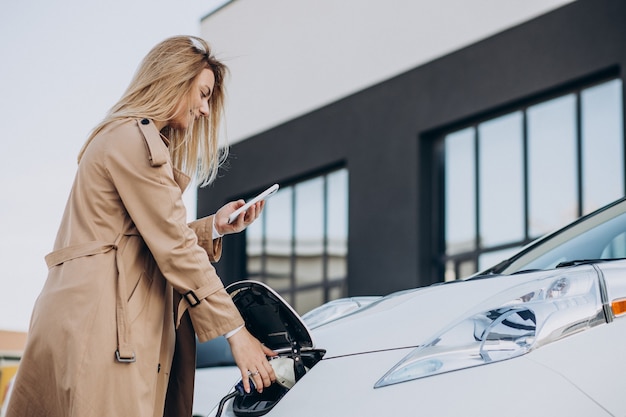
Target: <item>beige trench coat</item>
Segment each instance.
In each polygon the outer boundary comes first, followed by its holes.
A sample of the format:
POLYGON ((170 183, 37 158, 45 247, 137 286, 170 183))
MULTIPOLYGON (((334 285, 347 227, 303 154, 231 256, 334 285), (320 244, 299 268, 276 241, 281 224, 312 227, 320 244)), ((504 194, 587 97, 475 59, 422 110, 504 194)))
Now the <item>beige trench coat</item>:
POLYGON ((186 225, 186 213, 181 196, 190 179, 172 167, 166 142, 149 119, 130 119, 112 124, 94 138, 81 160, 52 253, 47 256, 49 275, 33 310, 27 343, 8 410, 8 417, 191 416, 195 362, 195 333, 201 342, 223 334, 244 323, 210 262, 218 260, 221 253, 221 239, 212 240, 212 216, 186 225))

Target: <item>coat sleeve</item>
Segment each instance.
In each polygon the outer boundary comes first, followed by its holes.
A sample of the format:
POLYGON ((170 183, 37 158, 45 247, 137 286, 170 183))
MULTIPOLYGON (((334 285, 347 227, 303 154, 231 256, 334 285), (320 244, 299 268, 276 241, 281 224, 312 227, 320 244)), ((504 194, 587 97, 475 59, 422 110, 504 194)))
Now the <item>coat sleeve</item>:
POLYGON ((200 246, 195 229, 203 239, 211 225, 207 220, 201 221, 191 228, 187 224, 182 192, 175 180, 173 170, 166 147, 154 129, 156 137, 147 138, 137 124, 130 123, 109 133, 108 144, 105 159, 105 166, 123 204, 155 260, 161 272, 167 280, 182 297, 177 309, 176 326, 183 315, 188 310, 198 339, 202 342, 226 333, 243 324, 243 320, 212 266, 207 252, 200 246), (161 146, 160 152, 168 156, 164 160, 155 162, 153 151, 146 145, 148 140, 152 141, 151 146, 161 146))
POLYGON ((213 239, 213 224, 214 216, 213 215, 196 220, 190 223, 189 226, 195 233, 197 237, 199 246, 201 246, 207 253, 211 262, 218 262, 221 256, 222 248, 222 238, 213 239))

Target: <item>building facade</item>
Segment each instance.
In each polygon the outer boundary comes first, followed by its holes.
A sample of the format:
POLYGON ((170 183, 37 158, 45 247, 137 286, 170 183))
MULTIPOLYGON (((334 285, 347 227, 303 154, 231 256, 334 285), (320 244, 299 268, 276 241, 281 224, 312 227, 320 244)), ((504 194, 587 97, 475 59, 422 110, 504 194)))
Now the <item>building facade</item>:
POLYGON ((521 2, 464 2, 445 0, 438 11, 426 10, 426 2, 389 2, 389 12, 360 11, 359 2, 347 1, 352 8, 325 3, 328 8, 317 13, 280 2, 235 0, 202 21, 202 33, 231 67, 231 101, 227 115, 232 144, 229 166, 212 186, 198 190, 198 217, 211 213, 229 200, 249 197, 276 182, 282 190, 268 201, 263 217, 247 233, 225 237, 223 258, 216 266, 225 283, 243 279, 259 279, 279 290, 300 313, 331 299, 346 296, 380 294, 466 276, 501 259, 537 237, 625 194, 623 72, 626 67, 626 3, 613 0, 587 0, 551 2, 524 2, 528 9, 509 12, 500 8, 521 2), (316 48, 316 34, 301 22, 313 20, 319 32, 336 36, 335 59, 325 59, 316 48), (277 57, 263 25, 272 33, 282 35, 282 59, 277 57), (297 67, 302 51, 317 58, 297 67), (373 46, 364 64, 362 43, 373 46), (282 5, 282 12, 252 9, 282 5), (415 21, 431 26, 407 29, 415 21), (342 36, 354 40, 347 50, 342 36), (264 21, 266 14, 282 20, 264 21))

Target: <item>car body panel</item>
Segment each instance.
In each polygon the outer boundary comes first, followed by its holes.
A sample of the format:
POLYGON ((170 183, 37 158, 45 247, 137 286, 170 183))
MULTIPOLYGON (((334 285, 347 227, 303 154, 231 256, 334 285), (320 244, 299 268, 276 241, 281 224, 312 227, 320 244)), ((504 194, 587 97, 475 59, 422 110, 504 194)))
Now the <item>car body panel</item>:
POLYGON ((300 387, 288 401, 279 402, 273 412, 277 415, 319 416, 410 415, 415 414, 442 417, 516 415, 515 410, 521 415, 544 416, 599 416, 608 415, 605 411, 558 374, 523 358, 467 369, 462 372, 453 372, 373 390, 374 373, 360 374, 354 369, 366 369, 376 362, 388 364, 391 360, 383 360, 384 353, 348 357, 336 362, 321 363, 326 368, 313 369, 311 373, 312 378, 300 387), (566 404, 558 399, 567 399, 566 404), (315 394, 311 395, 313 385, 315 394))
POLYGON ((234 366, 215 366, 196 369, 194 391, 193 416, 206 416, 208 412, 231 390, 232 386, 242 378, 239 369, 234 366))
POLYGON ((591 398, 604 406, 614 416, 624 416, 626 407, 626 380, 624 376, 626 372, 626 317, 616 319, 613 323, 596 327, 556 343, 545 346, 527 355, 527 359, 552 370, 567 379, 575 386, 591 398))
MULTIPOLYGON (((473 416, 531 415, 535 417, 572 416, 609 416, 610 414, 579 390, 563 376, 526 358, 521 358, 436 376, 378 389, 372 389, 376 379, 407 354, 408 350, 378 352, 328 360, 322 360, 266 415, 308 417, 338 417, 398 415, 418 415, 444 417, 473 416)), ((222 416, 235 417, 231 408, 227 406, 222 416)))
POLYGON ((240 371, 236 366, 228 341, 222 336, 203 343, 197 343, 196 362, 196 368, 194 388, 193 416, 205 416, 212 407, 220 401, 223 396, 227 394, 230 389, 241 377, 240 371))

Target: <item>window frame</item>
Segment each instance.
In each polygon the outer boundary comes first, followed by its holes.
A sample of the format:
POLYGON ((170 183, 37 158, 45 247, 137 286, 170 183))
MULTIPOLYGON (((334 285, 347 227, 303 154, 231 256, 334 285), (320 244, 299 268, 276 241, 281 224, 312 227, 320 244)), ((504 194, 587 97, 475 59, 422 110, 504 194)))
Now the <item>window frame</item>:
POLYGON ((346 222, 345 251, 343 255, 345 267, 345 273, 339 278, 331 278, 329 265, 332 255, 329 250, 329 177, 340 172, 344 171, 346 176, 346 187, 349 187, 349 171, 346 166, 342 165, 328 168, 296 179, 282 184, 279 193, 291 189, 289 206, 291 211, 290 222, 289 250, 288 259, 289 271, 285 274, 279 274, 268 272, 268 262, 273 255, 267 251, 267 217, 263 214, 257 221, 261 222, 260 254, 258 256, 259 270, 253 272, 249 271, 248 234, 247 229, 244 233, 244 241, 242 247, 242 254, 245 279, 267 283, 268 279, 288 278, 288 287, 272 287, 288 301, 292 307, 301 313, 297 295, 310 290, 322 289, 323 303, 348 295, 348 256, 349 222, 348 216, 349 204, 349 191, 345 194, 346 222), (322 191, 323 195, 322 210, 323 223, 321 263, 322 276, 320 282, 302 284, 297 282, 297 267, 298 255, 296 249, 297 242, 296 229, 296 210, 297 186, 318 178, 322 179, 322 191))
MULTIPOLYGON (((576 193, 577 217, 584 215, 583 198, 582 145, 583 141, 582 110, 582 93, 586 90, 619 79, 622 84, 622 116, 625 110, 626 98, 623 93, 626 83, 615 67, 603 72, 533 96, 490 111, 486 111, 436 130, 424 135, 433 142, 433 151, 436 163, 434 167, 435 171, 436 185, 433 189, 435 195, 433 201, 437 202, 432 208, 440 211, 441 215, 432 215, 437 220, 436 239, 440 244, 433 245, 433 257, 436 261, 436 274, 444 281, 462 278, 468 274, 462 272, 461 265, 465 262, 473 263, 474 272, 488 266, 479 264, 480 255, 509 250, 513 251, 528 244, 540 236, 530 236, 529 225, 530 216, 529 197, 529 153, 528 110, 537 105, 572 94, 575 98, 576 174, 576 193), (522 153, 523 235, 522 239, 485 247, 480 241, 480 177, 476 174, 480 171, 479 136, 479 125, 517 111, 522 112, 522 153), (448 255, 446 248, 446 180, 445 176, 446 166, 445 140, 448 135, 468 128, 472 128, 474 144, 474 187, 475 191, 474 208, 474 249, 448 255), (450 263, 454 264, 452 268, 446 266, 450 263)), ((626 118, 622 117, 622 192, 626 194, 626 118)))

